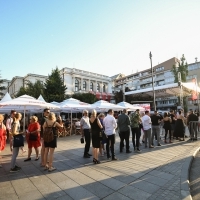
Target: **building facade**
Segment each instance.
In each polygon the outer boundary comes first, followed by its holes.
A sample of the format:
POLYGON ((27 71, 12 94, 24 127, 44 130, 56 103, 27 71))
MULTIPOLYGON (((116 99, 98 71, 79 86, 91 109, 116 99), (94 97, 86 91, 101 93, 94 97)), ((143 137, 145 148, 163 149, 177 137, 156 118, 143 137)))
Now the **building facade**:
POLYGON ((27 75, 23 77, 17 76, 13 77, 9 84, 8 88, 7 89, 7 90, 12 98, 14 98, 19 91, 21 87, 26 87, 26 85, 29 81, 30 82, 34 84, 37 81, 45 82, 45 81, 47 77, 47 76, 40 75, 34 74, 27 74, 27 75))
POLYGON ((68 68, 66 67, 61 70, 60 71, 61 76, 63 77, 64 83, 67 87, 66 94, 71 95, 75 93, 87 93, 89 92, 95 94, 98 99, 106 100, 110 101, 113 95, 112 92, 112 81, 111 77, 87 71, 74 68, 68 68))

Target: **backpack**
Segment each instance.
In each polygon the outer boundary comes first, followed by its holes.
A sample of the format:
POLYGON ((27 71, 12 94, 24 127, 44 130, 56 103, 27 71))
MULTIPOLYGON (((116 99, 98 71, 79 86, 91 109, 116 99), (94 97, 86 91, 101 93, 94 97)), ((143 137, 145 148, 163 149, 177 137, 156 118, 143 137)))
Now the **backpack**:
POLYGON ((47 126, 45 128, 43 131, 43 136, 44 142, 47 142, 48 143, 54 140, 54 135, 55 137, 54 131, 55 133, 55 127, 54 126, 56 122, 53 122, 55 123, 51 126, 48 125, 47 121, 45 122, 47 126))

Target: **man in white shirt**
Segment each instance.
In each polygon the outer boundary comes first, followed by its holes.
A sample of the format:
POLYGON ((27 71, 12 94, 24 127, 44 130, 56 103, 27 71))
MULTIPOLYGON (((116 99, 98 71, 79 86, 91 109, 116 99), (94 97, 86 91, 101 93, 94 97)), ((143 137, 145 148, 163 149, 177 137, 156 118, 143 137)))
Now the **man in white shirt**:
POLYGON ((107 158, 110 159, 110 150, 111 148, 112 160, 118 160, 115 156, 114 148, 115 140, 115 133, 116 135, 115 129, 117 128, 117 124, 115 119, 113 115, 114 113, 115 112, 111 109, 109 109, 108 112, 107 116, 104 118, 103 122, 105 129, 105 133, 107 137, 106 152, 107 150, 107 158))
POLYGON ((155 147, 151 145, 151 119, 149 115, 150 115, 149 111, 145 111, 145 115, 142 117, 143 131, 144 129, 145 139, 145 147, 147 147, 147 138, 148 140, 149 148, 153 148, 155 147))

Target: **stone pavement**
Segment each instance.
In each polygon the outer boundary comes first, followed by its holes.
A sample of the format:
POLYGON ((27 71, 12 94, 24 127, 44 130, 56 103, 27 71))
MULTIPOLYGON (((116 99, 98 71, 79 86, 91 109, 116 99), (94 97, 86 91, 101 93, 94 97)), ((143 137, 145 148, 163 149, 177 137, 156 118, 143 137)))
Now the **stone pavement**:
POLYGON ((198 151, 192 163, 190 171, 190 183, 191 195, 193 200, 199 200, 200 198, 200 151, 198 151))
POLYGON ((146 148, 142 145, 142 153, 137 153, 133 152, 128 154, 119 152, 119 136, 116 137, 116 143, 115 147, 116 155, 119 159, 118 161, 108 161, 105 156, 100 158, 101 164, 93 165, 92 158, 88 159, 83 158, 83 151, 84 145, 80 143, 80 136, 74 135, 58 139, 58 148, 56 148, 54 165, 57 169, 56 171, 49 173, 42 168, 39 161, 34 161, 34 151, 31 162, 23 162, 27 155, 18 155, 17 164, 22 167, 22 171, 15 173, 9 173, 10 165, 10 154, 8 146, 2 153, 3 157, 1 161, 3 166, 0 170, 0 199, 40 200, 47 199, 69 200, 73 199, 77 200, 84 199, 94 200, 98 199, 111 200, 127 200, 131 199, 140 200, 149 200, 160 199, 164 200, 171 199, 175 200, 189 198, 189 192, 187 180, 188 172, 192 155, 196 149, 200 146, 200 141, 192 142, 187 141, 181 142, 175 142, 171 144, 164 144, 162 141, 162 146, 151 149, 146 148))

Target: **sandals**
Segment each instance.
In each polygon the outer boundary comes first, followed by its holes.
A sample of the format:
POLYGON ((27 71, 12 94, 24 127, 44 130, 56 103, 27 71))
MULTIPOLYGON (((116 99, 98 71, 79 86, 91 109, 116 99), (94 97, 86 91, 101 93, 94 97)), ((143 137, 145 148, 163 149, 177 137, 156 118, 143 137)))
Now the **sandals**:
POLYGON ((37 157, 36 156, 35 161, 39 160, 39 157, 37 157))
POLYGON ((48 169, 48 172, 51 172, 57 169, 54 167, 52 167, 48 169))
POLYGON ((49 170, 49 168, 50 167, 46 166, 44 167, 44 171, 49 170))

